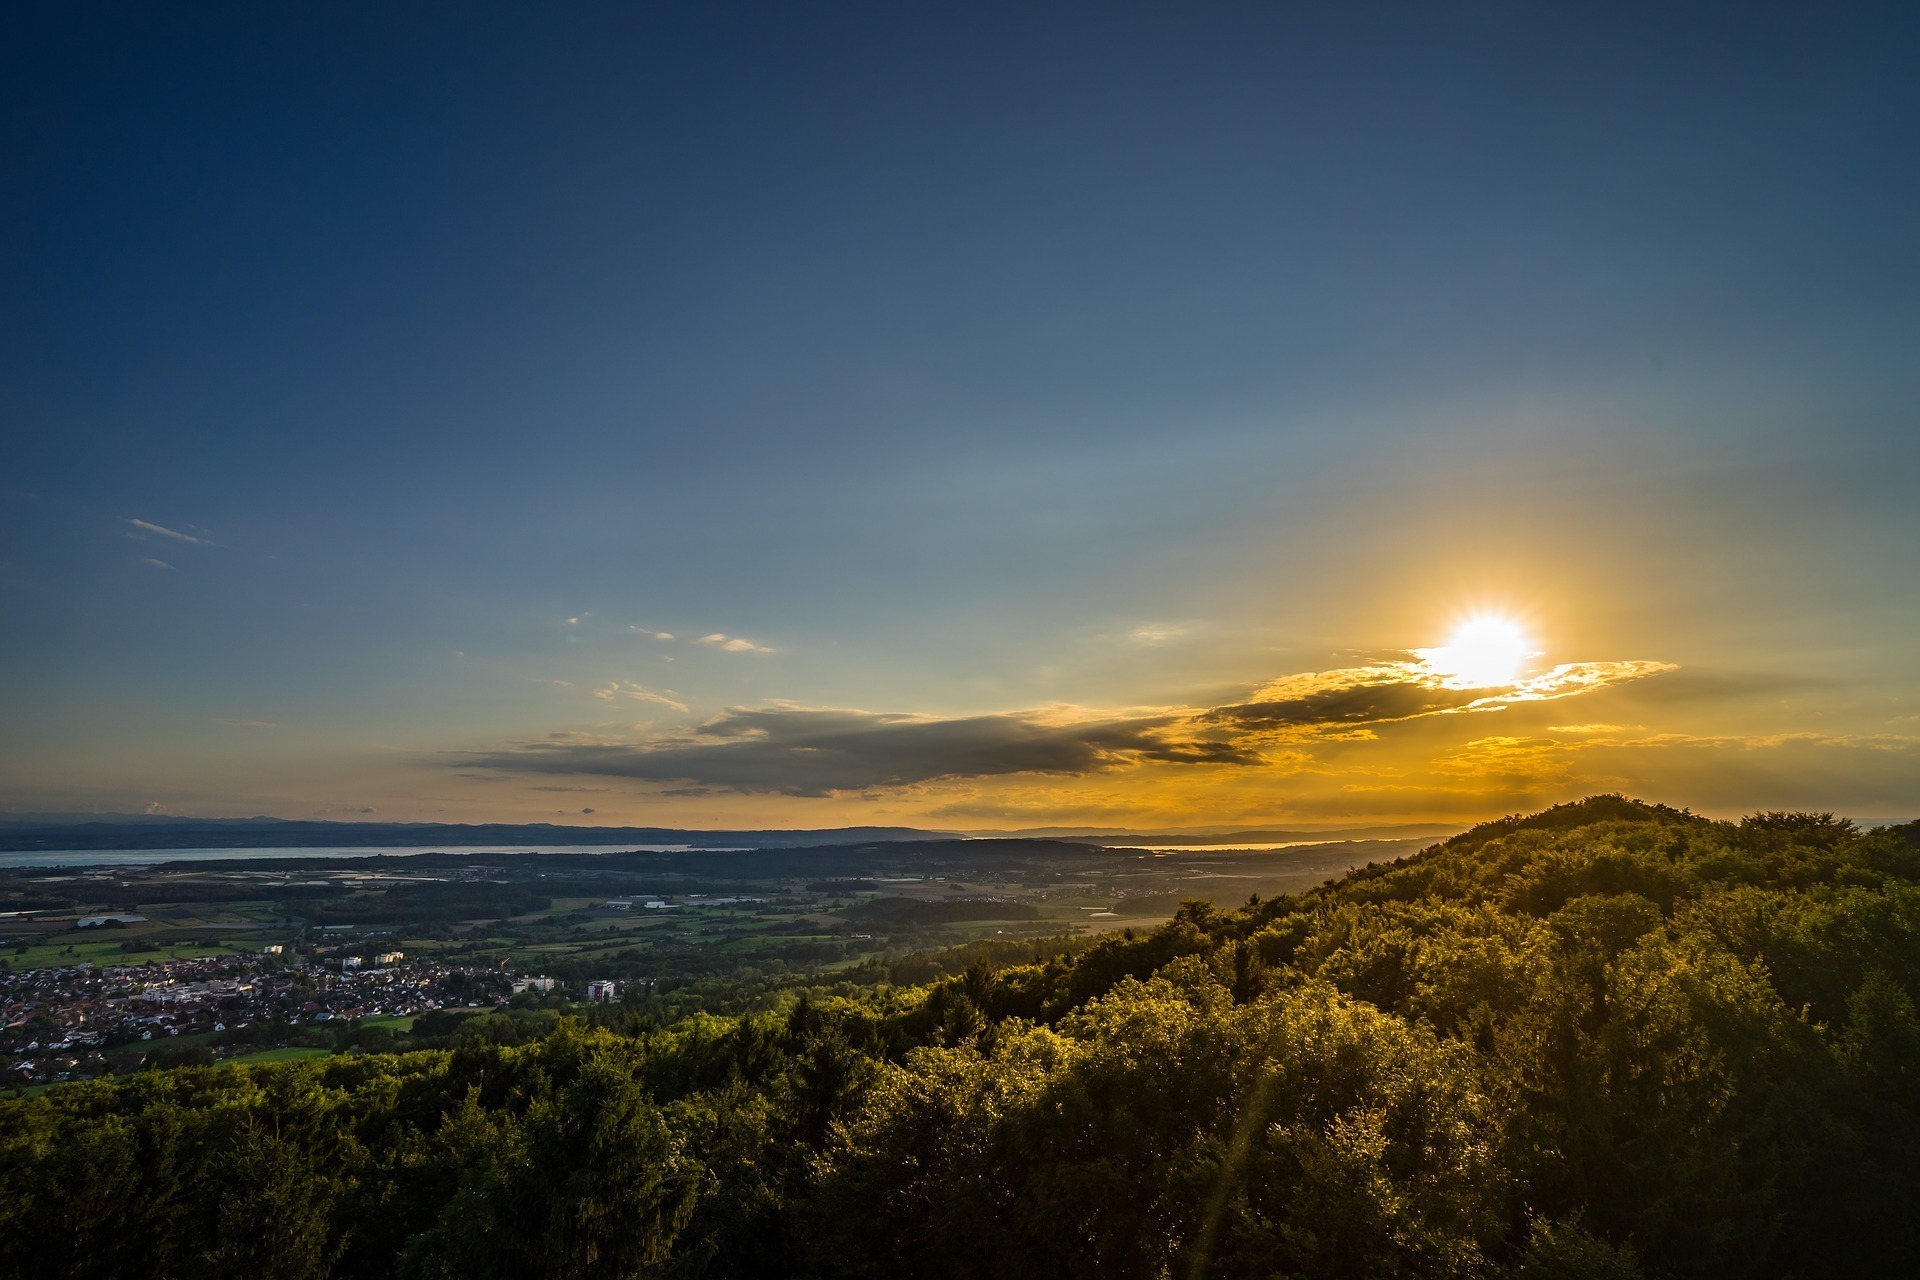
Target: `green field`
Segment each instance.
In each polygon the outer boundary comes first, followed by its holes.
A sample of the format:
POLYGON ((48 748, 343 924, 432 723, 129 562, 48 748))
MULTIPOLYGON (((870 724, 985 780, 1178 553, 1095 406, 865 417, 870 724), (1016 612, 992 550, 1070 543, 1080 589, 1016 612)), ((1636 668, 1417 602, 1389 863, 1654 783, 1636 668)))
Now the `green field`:
POLYGON ((235 1056, 225 1061, 237 1065, 255 1065, 329 1056, 332 1051, 327 1049, 306 1047, 278 1047, 235 1056))
MULTIPOLYGON (((31 943, 21 952, 17 947, 0 954, 16 970, 70 966, 91 962, 97 965, 137 965, 149 960, 173 960, 257 952, 263 944, 259 938, 230 938, 171 941, 138 951, 124 951, 120 944, 146 936, 131 930, 102 931, 98 938, 84 934, 62 933, 50 940, 31 943)), ((170 934, 170 929, 159 932, 170 934)))
POLYGON ((1231 904, 1316 883, 1360 860, 1408 849, 1382 845, 1168 856, 1047 843, 1006 846, 961 842, 937 851, 880 846, 827 853, 772 853, 740 859, 690 855, 424 855, 404 870, 348 868, 333 859, 269 874, 299 876, 300 894, 266 885, 259 870, 208 865, 187 874, 165 867, 116 869, 110 875, 57 868, 0 871, 0 889, 75 903, 65 911, 7 922, 0 958, 15 970, 90 964, 125 965, 253 952, 272 942, 289 943, 325 968, 339 957, 391 949, 451 966, 557 977, 575 994, 591 979, 644 980, 657 993, 736 978, 752 987, 786 985, 812 974, 881 976, 897 960, 975 941, 1004 943, 1156 925, 1188 896, 1231 904), (132 910, 148 918, 130 927, 76 930, 76 915, 132 910), (609 900, 670 900, 671 910, 611 907, 609 900))
POLYGON ((378 1015, 359 1020, 359 1025, 364 1028, 387 1027, 397 1033, 403 1033, 410 1030, 415 1020, 412 1015, 378 1015))

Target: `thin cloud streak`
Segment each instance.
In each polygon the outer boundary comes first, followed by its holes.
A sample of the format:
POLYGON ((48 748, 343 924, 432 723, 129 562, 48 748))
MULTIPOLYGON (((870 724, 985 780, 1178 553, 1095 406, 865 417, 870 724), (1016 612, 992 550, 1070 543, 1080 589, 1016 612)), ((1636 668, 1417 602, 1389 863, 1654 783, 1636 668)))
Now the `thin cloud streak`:
POLYGON ((125 522, 137 530, 186 543, 200 545, 215 545, 209 539, 178 531, 147 521, 135 518, 130 518, 125 522))
POLYGON ((671 695, 673 691, 659 692, 633 682, 616 680, 606 687, 593 690, 593 697, 603 701, 611 701, 620 696, 663 705, 684 714, 689 712, 689 707, 671 695))
POLYGON ((731 637, 721 633, 714 633, 702 637, 698 640, 699 644, 722 651, 761 654, 769 654, 775 652, 773 648, 761 645, 742 637, 731 637))

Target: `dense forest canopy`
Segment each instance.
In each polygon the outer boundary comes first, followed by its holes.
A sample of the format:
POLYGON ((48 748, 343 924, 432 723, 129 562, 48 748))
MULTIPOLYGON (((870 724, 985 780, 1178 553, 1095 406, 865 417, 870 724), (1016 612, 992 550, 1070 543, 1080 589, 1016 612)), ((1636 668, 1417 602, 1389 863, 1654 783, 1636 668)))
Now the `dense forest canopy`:
POLYGON ((790 998, 770 1011, 673 1022, 556 1019, 550 1032, 517 1046, 473 1035, 442 1049, 277 1064, 150 1071, 0 1103, 0 1271, 39 1277, 1210 1276, 1815 1277, 1920 1268, 1920 823, 1868 832, 1828 815, 1761 813, 1734 824, 1614 796, 1499 821, 1300 895, 1224 911, 1190 902, 1163 928, 977 962, 962 975, 865 994, 790 998))

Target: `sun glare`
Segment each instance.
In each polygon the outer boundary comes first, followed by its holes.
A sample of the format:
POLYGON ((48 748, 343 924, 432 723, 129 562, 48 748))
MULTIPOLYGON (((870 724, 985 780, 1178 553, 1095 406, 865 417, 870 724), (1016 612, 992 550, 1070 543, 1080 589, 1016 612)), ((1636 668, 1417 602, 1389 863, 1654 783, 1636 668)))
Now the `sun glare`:
POLYGON ((1529 639, 1517 623, 1498 615, 1476 615, 1463 621, 1443 647, 1415 651, 1424 662, 1453 686, 1467 688, 1505 686, 1518 681, 1527 662, 1537 654, 1529 639))

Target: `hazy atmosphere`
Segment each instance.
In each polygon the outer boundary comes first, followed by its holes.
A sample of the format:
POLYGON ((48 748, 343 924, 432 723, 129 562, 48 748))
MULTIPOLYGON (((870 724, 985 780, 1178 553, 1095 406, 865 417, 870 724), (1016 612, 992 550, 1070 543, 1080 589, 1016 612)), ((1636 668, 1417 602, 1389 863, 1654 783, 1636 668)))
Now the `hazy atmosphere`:
POLYGON ((1482 6, 367 6, 12 11, 0 49, 0 431, 0 806, 9 811, 735 826, 901 823, 949 829, 1471 820, 1611 790, 1724 814, 1792 806, 1885 820, 1920 812, 1920 455, 1913 12, 1895 8, 1482 6))

